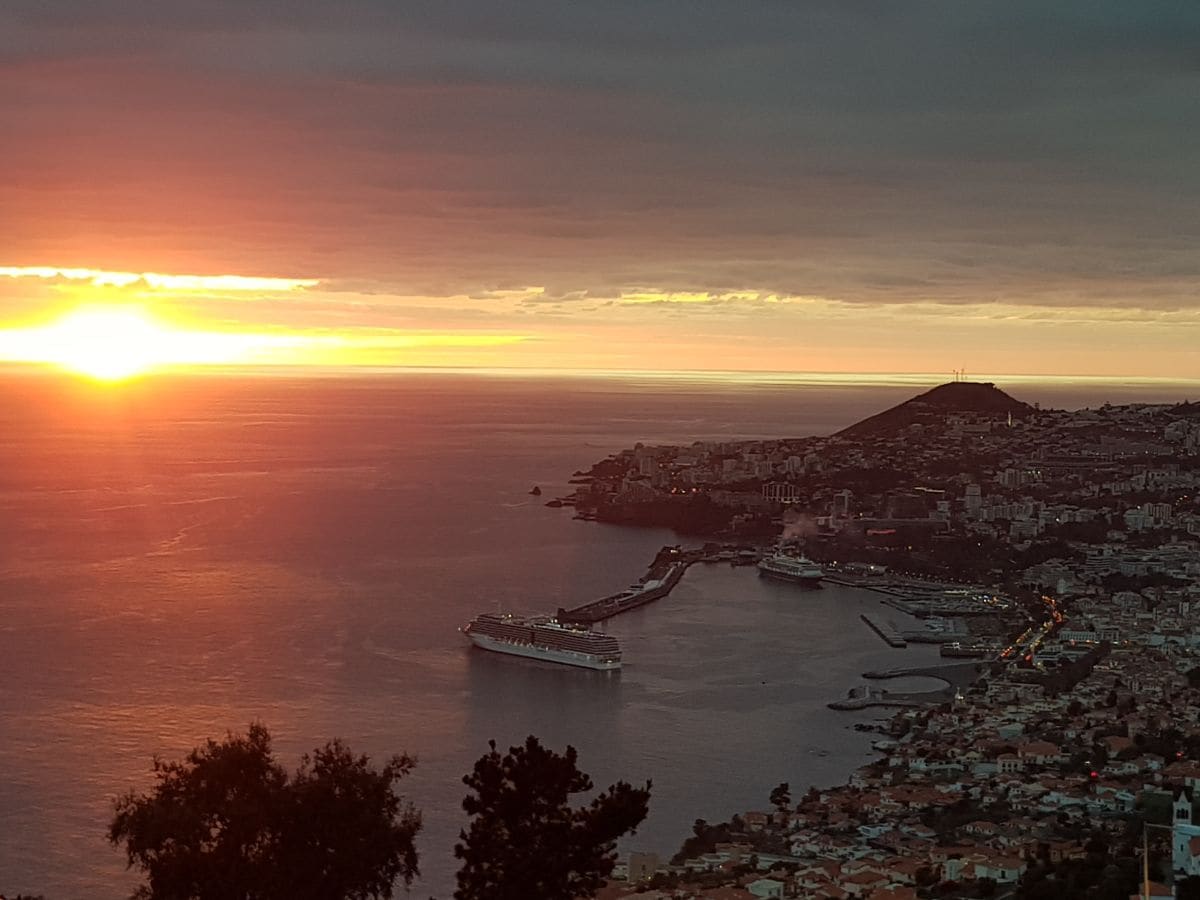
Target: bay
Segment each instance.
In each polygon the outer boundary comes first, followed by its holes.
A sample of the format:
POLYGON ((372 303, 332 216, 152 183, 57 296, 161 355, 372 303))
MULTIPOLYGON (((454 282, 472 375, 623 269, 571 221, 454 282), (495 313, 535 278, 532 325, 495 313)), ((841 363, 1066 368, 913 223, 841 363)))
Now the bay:
MULTIPOLYGON (((932 648, 888 649, 860 624, 859 613, 879 607, 874 596, 840 587, 811 591, 758 580, 749 569, 694 566, 669 598, 610 622, 625 651, 626 668, 615 676, 488 654, 470 648, 456 630, 480 610, 541 612, 608 594, 638 578, 661 545, 679 542, 671 532, 583 523, 541 501, 567 491, 572 472, 632 443, 826 434, 919 391, 908 381, 814 383, 416 373, 312 378, 243 376, 161 377, 112 387, 28 373, 0 375, 0 891, 44 893, 49 900, 127 897, 134 881, 103 834, 117 794, 150 786, 151 756, 179 757, 205 739, 263 720, 286 764, 335 735, 375 758, 406 750, 420 760, 404 789, 425 814, 418 895, 448 897, 453 890, 453 845, 462 822, 460 779, 493 738, 504 748, 533 733, 555 748, 573 745, 597 784, 654 779, 651 816, 626 846, 673 853, 696 819, 764 807, 771 786, 837 783, 870 757, 869 738, 851 726, 873 714, 834 713, 823 706, 853 686, 866 668, 933 659, 932 648)), ((1187 397, 1188 386, 1021 384, 1015 396, 1060 405, 1187 397)))

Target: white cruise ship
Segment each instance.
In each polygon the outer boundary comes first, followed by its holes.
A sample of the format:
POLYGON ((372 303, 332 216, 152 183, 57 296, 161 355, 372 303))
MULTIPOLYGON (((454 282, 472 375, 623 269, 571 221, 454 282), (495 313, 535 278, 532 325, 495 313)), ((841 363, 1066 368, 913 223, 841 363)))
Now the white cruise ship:
POLYGON ((816 563, 803 556, 794 556, 781 552, 777 552, 757 563, 760 574, 792 582, 818 586, 825 573, 816 563))
POLYGON ((563 624, 550 617, 525 618, 507 614, 481 614, 460 630, 477 646, 487 650, 593 669, 602 670, 618 670, 622 664, 620 647, 615 637, 580 627, 563 624))

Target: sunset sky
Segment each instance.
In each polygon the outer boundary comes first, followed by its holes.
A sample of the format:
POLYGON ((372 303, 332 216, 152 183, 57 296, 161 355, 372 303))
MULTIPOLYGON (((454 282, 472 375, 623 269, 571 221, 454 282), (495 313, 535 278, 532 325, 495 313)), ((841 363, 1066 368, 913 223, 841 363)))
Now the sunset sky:
POLYGON ((256 362, 635 369, 1028 373, 1200 378, 1200 4, 1149 0, 895 2, 891 0, 558 2, 294 0, 4 0, 0 15, 0 359, 54 358, 53 344, 93 328, 78 310, 105 310, 105 325, 157 346, 149 362, 256 362))

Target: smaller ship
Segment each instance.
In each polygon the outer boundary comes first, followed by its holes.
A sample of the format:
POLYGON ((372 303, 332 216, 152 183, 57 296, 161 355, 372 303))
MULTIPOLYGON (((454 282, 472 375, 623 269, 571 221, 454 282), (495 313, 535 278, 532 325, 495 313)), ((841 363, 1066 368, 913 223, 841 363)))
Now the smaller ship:
POLYGON ((483 649, 586 668, 609 671, 619 669, 622 663, 621 652, 615 637, 575 625, 567 624, 546 616, 527 618, 506 614, 481 614, 460 630, 477 646, 483 649))
POLYGON ((804 556, 796 556, 780 551, 761 560, 758 564, 759 574, 796 583, 818 586, 825 573, 816 563, 804 556))
POLYGON ((758 552, 754 550, 740 550, 737 554, 731 561, 731 566, 744 566, 757 564, 759 560, 758 552))
POLYGON ((541 488, 535 484, 529 492, 530 495, 536 496, 540 496, 542 493, 541 488))
POLYGON ((991 645, 980 643, 969 645, 964 645, 959 641, 941 645, 939 652, 942 657, 953 658, 982 658, 998 654, 999 648, 991 645))

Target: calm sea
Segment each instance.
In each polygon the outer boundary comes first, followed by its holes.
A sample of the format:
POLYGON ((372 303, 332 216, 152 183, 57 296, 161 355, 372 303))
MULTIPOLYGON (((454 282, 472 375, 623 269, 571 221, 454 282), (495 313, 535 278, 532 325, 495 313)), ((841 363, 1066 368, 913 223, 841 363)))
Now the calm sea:
MULTIPOLYGON (((911 383, 740 382, 419 374, 346 377, 162 377, 110 388, 41 375, 0 376, 0 891, 44 893, 49 900, 117 900, 134 883, 103 834, 117 793, 148 786, 151 756, 179 757, 204 739, 259 719, 269 726, 285 763, 335 735, 374 757, 404 750, 420 758, 406 791, 425 814, 418 895, 450 896, 464 775, 492 737, 505 747, 533 733, 555 748, 573 744, 597 784, 653 778, 652 814, 628 846, 672 853, 695 820, 762 806, 776 782, 834 784, 870 757, 869 737, 851 726, 868 717, 825 710, 869 667, 930 659, 930 649, 890 650, 862 627, 857 615, 878 605, 870 595, 834 588, 814 592, 758 580, 749 569, 694 567, 670 598, 609 623, 625 650, 626 668, 615 676, 488 654, 467 647, 456 630, 480 610, 548 611, 615 591, 637 578, 671 533, 579 522, 541 502, 565 490, 572 472, 632 443, 827 433, 922 390, 911 383)), ((1185 398, 1194 387, 1026 382, 1011 388, 1020 399, 1066 406, 1185 398)))

